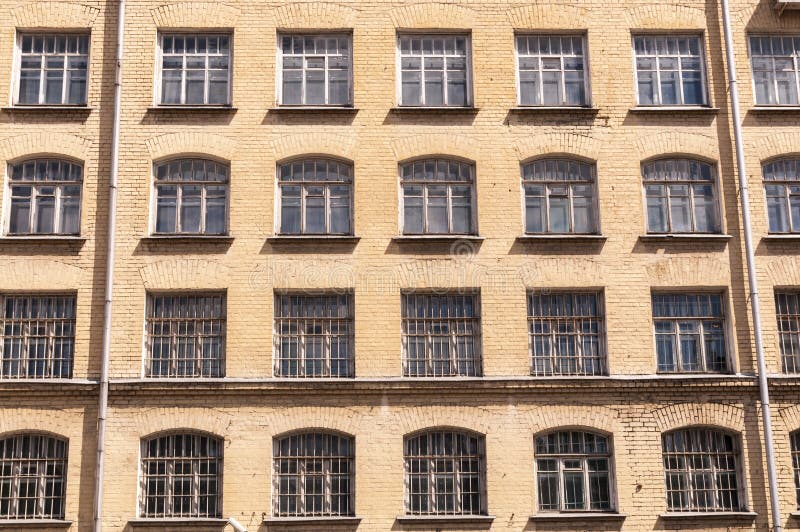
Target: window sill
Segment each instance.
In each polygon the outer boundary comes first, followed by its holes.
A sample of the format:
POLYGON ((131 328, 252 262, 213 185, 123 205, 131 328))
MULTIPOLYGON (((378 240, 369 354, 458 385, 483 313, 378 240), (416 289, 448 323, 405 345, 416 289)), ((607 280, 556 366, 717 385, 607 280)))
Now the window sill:
POLYGON ((783 112, 788 112, 793 113, 800 112, 800 105, 757 105, 750 108, 754 112, 762 113, 783 112))
POLYGON ((199 112, 209 112, 224 113, 228 112, 233 113, 239 109, 230 105, 158 105, 147 107, 147 112, 170 112, 174 111, 199 112))
POLYGON ((524 114, 547 113, 562 113, 567 114, 571 113, 590 114, 595 114, 599 112, 599 108, 591 106, 524 106, 520 105, 511 108, 510 111, 514 113, 524 114))
POLYGON ((52 519, 0 519, 0 528, 10 528, 14 529, 25 528, 69 528, 74 522, 70 520, 52 519))
POLYGON ((271 525, 290 526, 294 525, 299 526, 349 526, 358 526, 363 518, 352 516, 310 516, 308 517, 268 517, 263 520, 263 524, 269 527, 271 525))
POLYGON ((10 106, 2 107, 2 111, 9 112, 16 112, 20 111, 27 112, 82 112, 89 113, 96 108, 85 105, 14 105, 10 106))
POLYGON ((800 242, 800 233, 790 233, 782 234, 777 233, 773 234, 767 234, 762 236, 762 240, 766 241, 783 242, 800 242))
POLYGON ((450 234, 434 235, 425 234, 427 235, 399 235, 392 237, 392 240, 398 243, 424 243, 428 242, 433 243, 442 243, 462 241, 482 242, 486 238, 476 235, 452 235, 450 234))
POLYGON ((595 521, 610 520, 625 520, 628 515, 614 512, 564 512, 562 513, 540 513, 532 515, 529 519, 535 521, 568 521, 572 520, 576 521, 589 520, 595 521))
POLYGON ((311 243, 333 243, 354 244, 359 242, 361 237, 353 235, 276 235, 267 238, 267 241, 272 244, 311 243))
POLYGON ((441 112, 451 114, 477 114, 480 109, 472 106, 441 106, 437 107, 421 106, 397 106, 390 109, 392 113, 436 113, 441 112))
POLYGON ((606 241, 608 237, 606 235, 598 234, 526 234, 516 237, 517 240, 523 242, 557 242, 561 241, 568 242, 574 242, 591 241, 598 242, 606 241))
POLYGON ((681 113, 704 114, 717 114, 720 109, 716 107, 704 106, 636 106, 629 109, 629 112, 636 113, 681 113))
POLYGON ((495 519, 495 516, 483 515, 401 515, 396 518, 397 522, 401 524, 413 524, 443 526, 472 525, 483 525, 490 526, 495 519))
POLYGON ((234 237, 229 235, 168 235, 150 235, 141 238, 141 241, 150 243, 171 242, 203 242, 228 244, 234 242, 234 237))
POLYGON ((13 243, 11 242, 28 243, 35 243, 39 242, 52 243, 81 244, 85 243, 88 239, 86 237, 65 235, 5 235, 0 238, 0 244, 13 243))
POLYGON ((228 520, 219 518, 140 518, 128 520, 128 525, 133 528, 164 527, 169 527, 173 529, 179 528, 191 530, 201 527, 218 528, 223 528, 228 524, 228 520))
POLYGON ((639 236, 639 240, 647 242, 651 241, 654 242, 680 241, 691 242, 689 241, 712 242, 728 242, 732 237, 732 235, 724 234, 716 234, 688 233, 684 234, 680 233, 667 233, 665 234, 647 234, 639 236))
POLYGON ((288 113, 301 112, 321 112, 344 113, 356 113, 360 110, 352 106, 343 106, 309 105, 279 105, 269 109, 269 112, 284 112, 288 113))
POLYGON ((699 519, 722 519, 729 520, 733 519, 744 520, 750 520, 754 519, 759 515, 755 512, 743 511, 700 512, 690 512, 667 512, 659 514, 659 518, 674 520, 685 520, 689 521, 699 519))

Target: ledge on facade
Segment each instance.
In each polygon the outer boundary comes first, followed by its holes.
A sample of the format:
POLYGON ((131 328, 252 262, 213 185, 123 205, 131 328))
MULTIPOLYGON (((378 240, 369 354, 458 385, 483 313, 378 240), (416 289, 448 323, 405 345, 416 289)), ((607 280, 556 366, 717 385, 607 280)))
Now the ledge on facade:
POLYGON ((800 112, 800 106, 796 105, 757 105, 750 108, 750 111, 758 113, 778 113, 783 112, 796 113, 800 112))
POLYGON ((713 233, 668 233, 656 234, 648 234, 640 235, 639 240, 646 242, 690 242, 694 241, 701 242, 726 242, 732 239, 732 235, 713 233))
POLYGON ((591 106, 524 106, 521 105, 510 108, 510 112, 518 114, 545 114, 549 113, 568 114, 596 114, 599 112, 599 108, 591 106))
POLYGON ((269 113, 327 113, 325 112, 346 114, 349 113, 358 113, 359 109, 352 106, 300 105, 279 105, 269 109, 269 113))
POLYGON ((747 511, 711 511, 705 512, 691 511, 685 512, 666 512, 659 514, 659 518, 673 520, 684 520, 691 521, 699 519, 707 519, 711 520, 715 519, 726 520, 753 520, 759 515, 755 512, 747 511))
POLYGON ((641 113, 645 114, 649 113, 660 114, 660 113, 667 114, 683 113, 700 114, 717 114, 720 110, 719 108, 707 106, 636 106, 629 109, 629 112, 636 113, 641 113))
POLYGON ((295 526, 302 527, 314 526, 316 527, 331 526, 335 527, 358 526, 363 518, 355 516, 310 516, 308 517, 267 517, 263 519, 263 524, 268 527, 273 526, 282 528, 295 526))
POLYGON ((789 515, 789 517, 793 519, 800 520, 800 511, 794 511, 796 512, 791 512, 789 515))
POLYGON ((762 236, 762 240, 767 242, 784 243, 800 243, 800 233, 770 233, 762 236))
POLYGON ((169 530, 178 529, 194 530, 201 529, 214 529, 223 530, 228 523, 228 519, 214 518, 137 518, 128 521, 128 525, 133 528, 163 528, 168 527, 169 530))
POLYGON ((208 235, 198 234, 194 235, 186 234, 177 234, 173 235, 163 234, 164 235, 155 234, 142 237, 140 241, 148 243, 177 242, 196 242, 200 243, 205 242, 210 243, 229 244, 234 241, 234 237, 230 235, 208 235))
POLYGON ((414 114, 412 113, 429 114, 443 113, 450 114, 477 114, 480 110, 479 108, 471 106, 462 107, 456 106, 396 106, 389 109, 393 113, 403 113, 414 114))
POLYGON ((70 528, 74 522, 70 520, 54 519, 0 519, 0 528, 19 529, 33 528, 38 529, 63 528, 70 528))
POLYGON ((491 515, 401 515, 396 517, 396 521, 401 524, 416 525, 432 525, 438 528, 445 527, 453 527, 463 525, 481 526, 490 527, 496 517, 491 515))
POLYGON ((56 245, 83 245, 88 239, 87 237, 70 235, 5 235, 0 238, 0 245, 16 243, 32 244, 37 243, 44 243, 56 245))
POLYGON ((355 244, 359 242, 362 237, 354 235, 275 235, 267 238, 267 242, 271 244, 298 244, 302 243, 319 244, 329 243, 332 244, 355 244))
POLYGON ((4 378, 0 380, 0 395, 25 393, 31 395, 56 395, 64 393, 74 394, 76 393, 95 394, 100 382, 95 380, 81 379, 51 379, 47 378, 39 379, 10 379, 4 378))
POLYGON ((149 113, 168 112, 202 112, 225 113, 235 113, 239 109, 231 105, 157 105, 146 108, 149 113))
POLYGON ((606 241, 608 237, 602 234, 525 234, 516 237, 516 240, 527 243, 546 242, 557 242, 561 241, 566 242, 602 242, 606 241))
POLYGON ((535 521, 568 521, 572 520, 581 521, 585 520, 600 521, 606 520, 610 521, 615 520, 625 520, 628 515, 614 512, 575 512, 549 513, 538 513, 530 516, 529 519, 535 521))
POLYGON ((485 237, 474 235, 437 234, 425 234, 423 235, 397 235, 392 237, 392 241, 399 243, 424 243, 428 242, 433 243, 449 243, 461 241, 481 242, 485 240, 485 237))
POLYGON ((10 106, 2 107, 2 111, 11 113, 16 112, 66 113, 82 113, 89 114, 96 108, 85 105, 16 105, 10 106))

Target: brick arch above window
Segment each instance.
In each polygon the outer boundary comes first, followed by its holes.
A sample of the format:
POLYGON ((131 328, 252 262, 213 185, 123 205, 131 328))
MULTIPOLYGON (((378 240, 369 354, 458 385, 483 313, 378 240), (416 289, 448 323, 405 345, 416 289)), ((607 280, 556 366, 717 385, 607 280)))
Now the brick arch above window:
POLYGON ((68 2, 33 1, 12 10, 16 28, 28 29, 51 28, 91 28, 100 12, 100 9, 86 5, 68 2))
POLYGON ((295 159, 322 157, 337 159, 352 163, 356 158, 357 141, 353 137, 330 133, 310 133, 305 134, 287 135, 275 139, 272 144, 274 155, 279 164, 295 159))
POLYGON ((716 403, 693 404, 689 403, 680 403, 663 407, 652 411, 653 416, 659 432, 663 433, 685 428, 696 427, 718 428, 724 431, 740 434, 744 431, 744 409, 738 406, 716 403))
POLYGON ((232 6, 219 2, 182 2, 178 3, 164 4, 151 10, 152 17, 157 27, 162 28, 235 28, 241 10, 232 6))
POLYGON ((49 131, 16 136, 0 141, 0 157, 7 162, 11 162, 43 156, 55 158, 64 157, 83 163, 89 158, 92 145, 91 140, 74 135, 49 131))
POLYGON ((704 30, 707 24, 705 12, 701 9, 689 6, 679 5, 648 4, 648 5, 632 8, 626 13, 626 18, 630 28, 635 30, 640 29, 675 30, 704 30))
POLYGON ((401 162, 407 162, 411 160, 438 156, 442 158, 454 157, 470 161, 480 160, 480 145, 475 139, 462 135, 453 135, 432 133, 400 138, 393 142, 392 146, 396 159, 401 162))
POLYGON ((676 257, 672 258, 658 258, 646 266, 646 271, 649 283, 655 287, 694 287, 705 286, 727 287, 730 283, 730 269, 727 264, 717 259, 705 257, 676 257))
POLYGON ((753 149, 757 155, 761 165, 772 162, 777 159, 788 158, 800 158, 800 133, 794 132, 783 132, 764 136, 752 143, 753 149))
POLYGON ((21 409, 17 410, 6 410, 0 418, 0 439, 23 434, 43 434, 67 441, 73 440, 78 441, 81 436, 81 431, 83 414, 82 410, 69 410, 47 411, 35 409, 21 409))
POLYGON ((550 134, 525 137, 514 144, 514 149, 519 162, 527 162, 538 158, 553 157, 571 157, 596 162, 600 157, 602 149, 602 140, 593 137, 568 133, 550 134))
POLYGON ((139 438, 143 441, 166 435, 189 433, 224 439, 229 426, 234 422, 231 414, 214 409, 204 408, 185 408, 177 410, 164 408, 153 408, 135 414, 135 421, 132 425, 139 438))
POLYGON ((275 25, 281 30, 308 29, 346 29, 354 27, 358 13, 355 9, 342 5, 330 2, 302 2, 279 7, 274 10, 275 25))
POLYGON ((719 161, 718 141, 713 136, 692 133, 674 132, 668 132, 641 137, 636 143, 639 159, 643 161, 656 158, 665 158, 675 156, 704 159, 708 162, 719 161))
POLYGON ((15 260, 0 261, 0 290, 18 291, 23 290, 37 291, 42 290, 73 291, 77 287, 87 286, 90 272, 81 268, 61 261, 35 258, 28 258, 15 260))
POLYGON ((275 438, 278 438, 296 433, 309 432, 326 432, 353 437, 360 431, 359 418, 355 415, 342 415, 341 409, 322 407, 305 406, 285 409, 267 416, 263 424, 271 429, 275 438), (302 420, 302 427, 298 427, 298 420, 302 420))
POLYGON ((493 416, 476 416, 473 409, 462 407, 449 408, 445 411, 434 407, 419 406, 400 411, 397 421, 398 430, 403 433, 405 437, 418 433, 443 429, 464 431, 470 433, 482 435, 491 433, 494 427, 499 429, 502 425, 502 419, 488 419, 493 416))
POLYGON ((141 267, 139 271, 144 287, 151 290, 163 290, 174 289, 178 290, 197 289, 223 289, 227 287, 230 280, 230 269, 220 262, 200 259, 170 259, 151 263, 141 267))
POLYGON ((558 405, 545 408, 538 408, 527 414, 528 424, 532 433, 536 436, 568 430, 576 430, 595 433, 610 437, 617 433, 621 430, 618 412, 606 407, 584 407, 572 405, 558 405))
POLYGON ((233 161, 237 146, 236 141, 228 137, 213 134, 196 132, 183 132, 181 133, 168 134, 151 138, 145 141, 150 157, 155 161, 193 156, 208 157, 219 159, 223 161, 233 161))
POLYGON ((551 29, 562 30, 566 28, 587 28, 591 22, 591 11, 577 6, 562 5, 557 9, 553 9, 551 5, 543 3, 514 8, 507 11, 507 19, 514 29, 523 30, 547 30, 551 29))
POLYGON ((395 28, 404 29, 470 29, 476 26, 477 18, 477 12, 472 9, 451 4, 439 3, 420 3, 395 8, 388 13, 395 28))

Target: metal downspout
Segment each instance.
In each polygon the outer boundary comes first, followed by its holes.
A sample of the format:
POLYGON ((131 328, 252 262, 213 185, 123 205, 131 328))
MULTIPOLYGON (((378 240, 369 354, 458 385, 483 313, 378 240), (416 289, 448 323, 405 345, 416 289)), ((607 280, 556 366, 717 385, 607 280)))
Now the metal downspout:
POLYGON ((97 428, 97 449, 94 498, 94 513, 93 532, 102 532, 102 515, 104 487, 104 469, 106 438, 106 428, 109 388, 109 370, 112 324, 112 307, 114 282, 115 240, 117 209, 117 190, 119 162, 121 108, 122 68, 124 44, 125 0, 119 0, 118 8, 115 65, 115 87, 111 161, 109 191, 109 210, 107 228, 107 249, 105 279, 104 314, 102 346, 101 376, 100 380, 97 428))
POLYGON ((782 532, 782 520, 776 468, 768 382, 762 335, 759 297, 752 232, 748 184, 743 145, 736 68, 728 0, 721 0, 721 5, 728 72, 728 76, 739 187, 742 211, 743 228, 746 252, 746 260, 758 370, 758 380, 762 410, 762 418, 768 475, 768 480, 771 506, 772 528, 774 532, 782 532))

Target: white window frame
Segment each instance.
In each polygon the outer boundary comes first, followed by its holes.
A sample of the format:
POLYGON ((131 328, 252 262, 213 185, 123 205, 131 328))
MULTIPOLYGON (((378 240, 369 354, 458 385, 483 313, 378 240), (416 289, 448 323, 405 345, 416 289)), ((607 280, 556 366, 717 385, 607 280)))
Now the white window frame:
MULTIPOLYGON (((583 52, 582 57, 584 66, 583 71, 584 91, 585 101, 579 105, 575 105, 567 104, 565 96, 566 84, 562 85, 561 103, 554 107, 583 108, 590 108, 592 104, 591 82, 589 58, 588 39, 587 31, 577 32, 571 31, 557 32, 553 31, 543 32, 532 30, 515 30, 514 37, 515 78, 517 102, 517 106, 527 108, 536 108, 541 107, 546 108, 552 106, 543 103, 535 104, 522 104, 520 55, 517 43, 517 37, 541 36, 558 37, 578 37, 582 39, 583 52)), ((557 56, 553 55, 552 57, 559 57, 561 64, 561 73, 563 74, 564 54, 557 56)), ((542 91, 544 87, 540 87, 540 95, 543 95, 542 91)), ((541 101, 544 101, 543 96, 541 101)))
POLYGON ((785 176, 781 179, 766 179, 766 168, 774 164, 786 162, 790 161, 800 165, 800 157, 780 157, 771 159, 761 165, 761 174, 765 197, 764 210, 766 225, 768 234, 783 235, 795 235, 800 234, 800 224, 793 228, 791 209, 791 201, 792 197, 800 199, 800 193, 791 193, 791 187, 800 187, 800 174, 793 180, 785 176), (788 224, 788 231, 771 231, 771 222, 769 210, 770 206, 769 202, 770 196, 766 189, 770 186, 778 186, 783 189, 785 196, 785 207, 786 221, 788 224))
MULTIPOLYGON (((666 32, 634 32, 631 36, 631 47, 633 63, 633 82, 636 105, 644 107, 663 107, 667 108, 678 107, 710 107, 710 99, 706 47, 706 36, 705 32, 694 33, 690 32, 666 32), (656 63, 656 84, 658 88, 657 97, 658 101, 651 104, 641 104, 639 94, 637 56, 635 44, 636 37, 697 38, 699 45, 700 65, 703 100, 702 104, 687 104, 683 103, 667 104, 661 103, 662 96, 661 91, 661 67, 656 63)), ((683 90, 683 69, 678 59, 678 73, 679 96, 681 101, 685 101, 683 90)))
MULTIPOLYGON (((472 37, 471 32, 450 30, 440 31, 408 30, 401 30, 396 33, 395 39, 396 79, 396 104, 398 108, 419 109, 474 109, 473 67, 472 58, 472 37), (424 103, 417 105, 405 104, 402 99, 402 64, 401 39, 407 36, 412 38, 461 37, 466 38, 466 53, 465 57, 466 71, 466 106, 444 104, 440 106, 431 106, 424 103)), ((443 99, 447 100, 447 77, 445 68, 443 76, 443 99)), ((424 77, 420 82, 421 91, 420 100, 424 101, 424 77)))
MULTIPOLYGON (((16 508, 14 502, 19 503, 19 487, 22 467, 23 463, 33 462, 37 463, 35 508, 33 516, 20 515, 15 512, 4 515, 0 515, 0 519, 9 520, 23 520, 33 523, 42 519, 63 519, 66 512, 67 498, 67 487, 69 459, 69 441, 61 436, 49 433, 35 432, 22 432, 5 435, 0 441, 7 442, 14 440, 20 441, 24 438, 39 438, 45 440, 50 440, 61 443, 64 449, 63 457, 51 457, 43 458, 39 456, 35 457, 26 457, 18 456, 22 447, 21 442, 16 444, 17 456, 7 460, 12 463, 12 473, 9 477, 12 481, 10 496, 8 500, 11 509, 16 508), (47 478, 47 466, 54 463, 62 463, 61 490, 60 496, 47 498, 46 494, 47 478), (44 509, 46 500, 60 498, 60 504, 61 512, 57 514, 45 514, 44 509)), ((0 464, 6 462, 5 458, 0 457, 0 464)))
MULTIPOLYGON (((204 30, 206 29, 171 31, 167 29, 160 29, 157 34, 153 97, 153 105, 157 107, 228 107, 232 107, 234 56, 234 32, 217 29, 204 30), (226 103, 190 103, 162 103, 163 44, 164 36, 201 36, 205 37, 224 36, 229 38, 228 59, 228 91, 226 103)), ((204 92, 204 102, 207 102, 209 86, 208 65, 205 69, 204 92)), ((186 76, 182 75, 181 100, 185 102, 186 92, 185 88, 186 76)), ((184 66, 183 72, 187 71, 184 66)))
MULTIPOLYGON (((746 33, 748 61, 751 76, 752 102, 753 106, 760 108, 765 107, 791 108, 800 107, 800 47, 797 51, 797 54, 792 57, 793 61, 795 80, 795 89, 797 97, 797 102, 791 103, 757 103, 757 92, 756 79, 753 67, 752 38, 800 38, 800 33, 795 32, 791 33, 746 33)), ((773 95, 777 96, 777 77, 772 88, 774 90, 773 95)), ((775 56, 768 56, 774 58, 775 56)))

